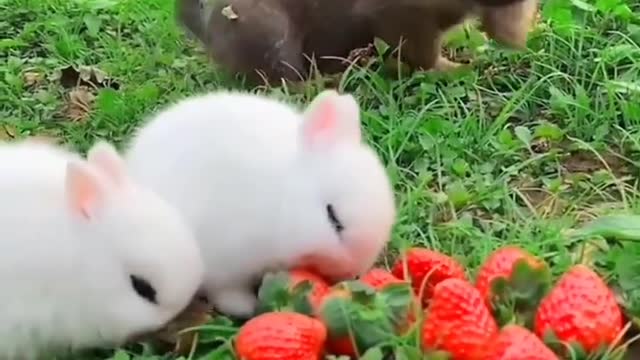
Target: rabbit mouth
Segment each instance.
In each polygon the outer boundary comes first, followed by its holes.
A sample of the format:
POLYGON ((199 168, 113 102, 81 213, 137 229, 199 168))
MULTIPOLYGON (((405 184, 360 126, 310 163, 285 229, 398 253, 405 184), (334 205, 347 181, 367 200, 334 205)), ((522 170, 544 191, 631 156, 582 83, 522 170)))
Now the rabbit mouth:
POLYGON ((330 257, 319 255, 306 255, 299 260, 296 267, 321 275, 332 282, 336 282, 348 279, 353 279, 358 274, 344 266, 344 259, 337 260, 330 257))
POLYGON ((208 301, 203 295, 196 293, 190 303, 181 311, 163 325, 155 329, 134 334, 127 339, 127 343, 134 342, 144 342, 160 340, 165 340, 170 343, 175 336, 177 332, 186 328, 201 325, 205 323, 209 320, 209 311, 210 309, 208 301))

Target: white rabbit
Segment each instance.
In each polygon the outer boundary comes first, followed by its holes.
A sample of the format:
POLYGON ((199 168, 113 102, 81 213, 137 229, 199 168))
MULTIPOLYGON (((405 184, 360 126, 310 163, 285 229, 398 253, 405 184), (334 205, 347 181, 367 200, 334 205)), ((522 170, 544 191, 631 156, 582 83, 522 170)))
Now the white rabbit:
POLYGON ((330 89, 318 96, 304 112, 291 105, 263 96, 238 92, 221 92, 195 96, 168 107, 154 116, 134 137, 125 156, 132 176, 164 197, 178 208, 195 229, 205 262, 204 294, 217 309, 232 316, 249 317, 255 310, 256 298, 251 289, 252 280, 269 270, 297 267, 312 269, 332 280, 351 278, 369 270, 390 238, 396 210, 391 185, 383 165, 374 151, 361 140, 359 107, 352 95, 341 95, 330 89))
POLYGON ((202 283, 204 266, 198 245, 191 230, 178 212, 150 190, 137 185, 128 178, 123 160, 111 145, 101 141, 90 149, 87 160, 66 150, 43 142, 0 143, 0 289, 0 359, 33 359, 39 356, 88 348, 120 345, 130 339, 156 330, 177 316, 188 304, 202 283))

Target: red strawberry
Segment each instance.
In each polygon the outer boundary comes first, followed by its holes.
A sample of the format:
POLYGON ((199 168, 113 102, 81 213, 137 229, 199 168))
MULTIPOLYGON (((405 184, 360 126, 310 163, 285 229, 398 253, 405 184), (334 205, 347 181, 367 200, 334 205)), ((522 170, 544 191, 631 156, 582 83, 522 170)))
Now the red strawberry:
POLYGON ((516 323, 531 329, 538 305, 551 286, 551 275, 548 267, 545 262, 539 259, 522 249, 515 246, 506 246, 497 250, 489 256, 479 270, 476 282, 476 286, 494 315, 499 325, 510 323, 516 323))
POLYGON ((414 303, 413 291, 410 285, 403 281, 401 286, 386 286, 380 290, 376 290, 359 280, 342 282, 332 287, 330 294, 326 296, 317 315, 325 324, 328 330, 327 348, 332 355, 346 355, 352 358, 364 353, 369 349, 380 344, 389 342, 407 326, 408 314, 414 303))
POLYGON ((372 287, 377 290, 380 290, 390 284, 405 283, 404 281, 399 279, 389 272, 383 269, 379 268, 373 268, 367 273, 360 277, 360 281, 371 286, 372 287))
MULTIPOLYGON (((334 355, 343 355, 351 357, 356 357, 357 355, 353 342, 349 333, 343 334, 344 333, 336 334, 332 330, 331 323, 325 323, 329 331, 326 347, 328 352, 334 355)), ((345 306, 350 306, 352 299, 352 294, 349 288, 342 283, 340 283, 328 289, 330 290, 328 292, 323 298, 317 312, 316 316, 325 322, 329 319, 325 319, 323 312, 327 304, 338 299, 342 299, 345 306)))
POLYGON ((458 278, 449 278, 435 286, 432 298, 428 308, 422 330, 422 344, 425 350, 443 350, 449 353, 456 360, 476 360, 482 353, 485 345, 498 331, 497 325, 479 292, 473 285, 466 281, 458 278))
POLYGON ((331 299, 340 298, 347 300, 351 300, 352 296, 350 289, 344 285, 343 287, 341 283, 338 284, 329 288, 327 292, 322 298, 318 310, 321 310, 325 303, 331 300, 331 299))
POLYGON ((487 352, 479 360, 558 360, 558 357, 534 334, 527 329, 518 325, 507 325, 501 329, 486 346, 487 352))
POLYGON ((337 355, 346 356, 353 358, 357 357, 357 353, 353 341, 350 336, 344 336, 342 337, 330 338, 327 342, 327 348, 329 352, 333 355, 337 355))
POLYGON ((622 330, 622 313, 617 303, 613 293, 596 273, 585 265, 576 265, 563 275, 552 290, 542 301, 538 309, 535 320, 535 332, 541 338, 546 335, 547 331, 552 331, 559 340, 566 342, 578 342, 586 352, 593 352, 601 345, 611 345, 622 330))
POLYGON ((288 312, 271 312, 262 314, 246 322, 239 332, 235 341, 235 349, 238 357, 245 360, 319 360, 327 337, 327 329, 321 321, 298 313, 288 312))
MULTIPOLYGON (((371 286, 378 291, 383 291, 387 285, 394 284, 407 284, 405 280, 399 279, 389 272, 380 268, 374 268, 360 278, 361 281, 371 286)), ((407 332, 416 321, 416 311, 421 309, 420 303, 416 297, 414 297, 408 306, 406 321, 400 323, 396 329, 398 333, 403 334, 407 332)))
POLYGON ((514 266, 518 261, 522 260, 526 261, 529 266, 533 268, 538 268, 542 266, 542 262, 532 255, 522 249, 515 246, 505 246, 492 253, 485 261, 479 270, 476 282, 476 286, 483 297, 488 300, 490 298, 491 284, 496 278, 503 277, 508 279, 511 275, 514 266))
POLYGON ((310 281, 312 285, 312 289, 309 295, 309 301, 313 309, 318 309, 323 299, 330 291, 330 287, 326 281, 321 277, 315 274, 305 270, 296 269, 289 271, 289 277, 290 287, 292 288, 304 281, 310 281))
POLYGON ((411 279, 412 285, 417 296, 422 299, 423 305, 432 297, 433 289, 440 281, 450 278, 466 279, 465 273, 463 267, 456 261, 452 258, 441 253, 422 248, 411 248, 405 253, 406 257, 406 267, 408 274, 405 273, 405 264, 402 258, 399 258, 394 265, 391 273, 400 279, 411 279))

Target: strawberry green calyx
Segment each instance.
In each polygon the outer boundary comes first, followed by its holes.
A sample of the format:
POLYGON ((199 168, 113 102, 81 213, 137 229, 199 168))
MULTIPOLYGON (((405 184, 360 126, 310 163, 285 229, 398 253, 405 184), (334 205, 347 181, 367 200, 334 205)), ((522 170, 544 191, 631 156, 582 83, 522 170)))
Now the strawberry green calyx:
POLYGON ((411 306, 413 291, 409 284, 392 284, 385 287, 383 291, 378 292, 372 287, 359 281, 355 280, 341 283, 333 287, 332 292, 327 296, 322 304, 319 316, 328 328, 329 336, 329 348, 341 353, 351 355, 362 354, 369 349, 389 341, 396 335, 396 330, 406 323, 411 306))
POLYGON ((348 281, 345 281, 340 284, 344 289, 349 291, 351 295, 351 299, 355 302, 365 305, 375 305, 376 297, 376 292, 374 288, 357 280, 352 280, 348 281))
POLYGON ((313 308, 309 299, 311 293, 313 288, 311 281, 305 280, 291 286, 289 273, 283 272, 269 273, 264 276, 262 283, 258 292, 258 303, 257 314, 275 311, 290 311, 308 315, 313 315, 313 308))
POLYGON ((411 315, 415 315, 416 308, 420 308, 417 298, 414 295, 412 286, 408 283, 396 283, 387 285, 384 289, 379 292, 379 296, 388 312, 389 319, 396 329, 401 329, 407 325, 411 320, 411 315))
MULTIPOLYGON (((367 349, 387 340, 393 335, 393 327, 375 291, 370 287, 356 281, 350 281, 339 284, 335 287, 338 295, 345 291, 351 296, 336 296, 328 295, 322 305, 320 312, 320 317, 327 327, 330 341, 347 341, 352 338, 355 351, 362 354, 367 349)), ((344 343, 342 347, 348 347, 344 343)))
POLYGON ((541 300, 549 290, 551 286, 551 275, 550 270, 546 263, 520 247, 513 245, 506 245, 496 250, 488 256, 478 271, 475 286, 477 288, 496 319, 499 325, 516 324, 531 328, 536 309, 541 300))
POLYGON ((527 328, 532 328, 537 308, 544 296, 549 292, 552 283, 550 270, 546 263, 542 262, 533 267, 530 262, 523 258, 514 263, 510 277, 500 276, 493 279, 490 284, 491 291, 489 297, 490 308, 499 325, 516 324, 522 325, 527 328))
POLYGON ((588 352, 578 341, 562 341, 553 330, 547 330, 541 339, 546 346, 556 354, 562 355, 561 359, 582 360, 617 360, 636 359, 634 358, 624 358, 625 350, 623 347, 611 347, 607 345, 602 345, 595 349, 588 352))

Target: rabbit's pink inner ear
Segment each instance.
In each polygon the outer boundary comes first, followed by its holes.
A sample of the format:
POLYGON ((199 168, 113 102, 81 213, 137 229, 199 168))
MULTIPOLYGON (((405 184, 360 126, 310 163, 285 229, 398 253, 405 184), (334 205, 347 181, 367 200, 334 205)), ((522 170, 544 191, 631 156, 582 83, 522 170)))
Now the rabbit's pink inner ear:
POLYGON ((360 143, 362 137, 361 133, 360 114, 360 108, 355 98, 351 95, 342 95, 337 102, 340 110, 340 120, 342 136, 346 140, 355 143, 360 143))
POLYGON ((104 142, 100 142, 92 147, 87 156, 89 162, 99 168, 110 179, 117 184, 122 184, 125 178, 125 166, 123 160, 113 146, 104 142))
POLYGON ((355 100, 351 95, 341 95, 333 90, 325 90, 314 99, 305 113, 305 122, 303 126, 303 137, 306 144, 312 146, 320 144, 327 145, 343 142, 359 143, 361 139, 359 106, 355 100))
POLYGON ((343 108, 342 110, 341 96, 334 90, 325 90, 316 96, 305 112, 305 121, 303 127, 303 137, 306 144, 310 146, 315 146, 321 144, 328 145, 336 142, 340 140, 344 137, 344 122, 342 118, 343 108))
POLYGON ((92 212, 100 198, 101 192, 100 184, 98 178, 90 171, 88 167, 76 162, 71 162, 67 165, 66 182, 66 188, 67 198, 71 211, 87 219, 91 219, 92 212))
POLYGON ((327 101, 325 101, 317 107, 311 116, 308 120, 308 124, 306 128, 307 136, 311 139, 316 139, 320 137, 329 135, 335 131, 337 120, 337 112, 334 104, 327 101))

